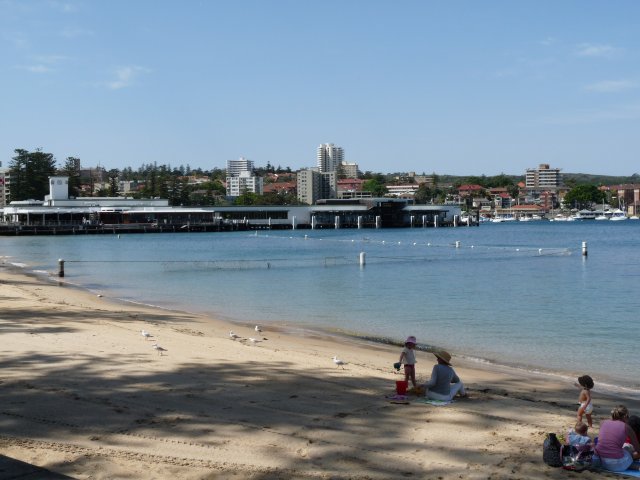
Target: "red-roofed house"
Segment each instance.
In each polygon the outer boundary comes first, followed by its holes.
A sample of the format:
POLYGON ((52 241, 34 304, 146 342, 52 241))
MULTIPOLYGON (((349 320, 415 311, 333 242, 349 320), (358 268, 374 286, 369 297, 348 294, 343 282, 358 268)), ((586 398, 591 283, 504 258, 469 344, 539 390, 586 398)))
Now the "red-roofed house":
POLYGON ((474 196, 479 194, 486 189, 479 185, 470 184, 466 184, 462 185, 458 188, 458 194, 462 197, 474 196))

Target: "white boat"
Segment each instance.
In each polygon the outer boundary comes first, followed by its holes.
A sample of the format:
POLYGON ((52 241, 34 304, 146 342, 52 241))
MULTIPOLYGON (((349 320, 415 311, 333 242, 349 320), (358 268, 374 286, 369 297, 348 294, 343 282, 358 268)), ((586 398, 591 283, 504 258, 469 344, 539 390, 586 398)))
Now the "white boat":
POLYGON ((567 220, 571 217, 568 217, 560 213, 556 214, 550 221, 569 221, 567 220))
POLYGON ((615 210, 614 210, 610 218, 610 221, 620 221, 627 220, 628 218, 622 210, 618 209, 617 209, 615 210))
POLYGON ((604 212, 595 217, 595 220, 599 221, 608 220, 609 220, 609 217, 604 214, 604 212))
POLYGON ((629 220, 639 220, 640 218, 639 216, 635 215, 631 216, 630 215, 629 220))
POLYGON ((581 210, 572 216, 575 220, 592 220, 596 218, 596 213, 592 211, 588 210, 581 210))

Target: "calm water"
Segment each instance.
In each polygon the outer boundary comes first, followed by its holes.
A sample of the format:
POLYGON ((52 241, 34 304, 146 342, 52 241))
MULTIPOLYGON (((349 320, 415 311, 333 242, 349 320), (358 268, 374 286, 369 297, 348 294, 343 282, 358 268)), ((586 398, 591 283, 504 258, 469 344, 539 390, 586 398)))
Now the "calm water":
POLYGON ((66 259, 66 279, 107 295, 161 306, 201 312, 248 323, 272 323, 345 331, 400 340, 413 333, 423 345, 444 347, 458 354, 499 363, 568 374, 588 373, 611 384, 640 388, 637 370, 637 344, 640 339, 640 222, 540 222, 487 224, 477 227, 383 230, 340 230, 239 233, 77 236, 0 238, 0 254, 33 270, 57 271, 57 258, 66 259), (581 256, 581 242, 588 241, 589 257, 581 256), (360 252, 366 252, 366 267, 358 263, 360 252))

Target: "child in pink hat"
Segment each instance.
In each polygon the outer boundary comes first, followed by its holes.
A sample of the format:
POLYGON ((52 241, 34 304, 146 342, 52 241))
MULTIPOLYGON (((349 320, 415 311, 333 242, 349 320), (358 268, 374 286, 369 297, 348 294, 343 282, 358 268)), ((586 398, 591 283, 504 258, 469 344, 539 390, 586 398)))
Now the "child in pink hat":
POLYGON ((415 355, 415 348, 417 340, 415 336, 410 336, 405 340, 405 345, 400 356, 399 363, 404 364, 405 381, 407 381, 410 379, 414 388, 416 388, 415 367, 416 360, 415 355))

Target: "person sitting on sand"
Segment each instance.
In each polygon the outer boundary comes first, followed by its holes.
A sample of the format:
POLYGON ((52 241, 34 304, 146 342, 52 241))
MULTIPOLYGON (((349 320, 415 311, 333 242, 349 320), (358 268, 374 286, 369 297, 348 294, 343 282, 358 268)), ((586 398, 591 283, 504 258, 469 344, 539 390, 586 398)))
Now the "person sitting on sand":
MULTIPOLYGON (((639 445, 640 443, 640 417, 634 415, 630 415, 626 423, 633 431, 636 435, 639 445)), ((634 451, 632 446, 630 437, 627 437, 625 441, 624 448, 630 451, 635 461, 640 460, 640 452, 634 451)))
POLYGON ((592 439, 587 434, 588 430, 588 426, 583 422, 577 422, 574 429, 570 430, 568 434, 568 444, 577 447, 585 445, 589 445, 592 443, 592 439))
POLYGON ((621 405, 614 408, 611 413, 611 420, 605 420, 600 426, 598 438, 598 442, 595 448, 594 462, 599 461, 602 468, 610 471, 621 472, 630 468, 637 471, 639 468, 637 464, 633 464, 635 455, 640 452, 640 448, 636 434, 633 430, 627 423, 629 416, 628 410, 625 406, 621 405), (623 447, 627 438, 634 452, 633 454, 628 450, 623 447))
POLYGON ((463 384, 450 364, 451 356, 448 352, 444 351, 433 352, 437 359, 437 364, 433 367, 430 379, 424 386, 426 391, 424 395, 428 398, 435 400, 450 401, 458 394, 463 397, 467 396, 465 389, 463 384))

